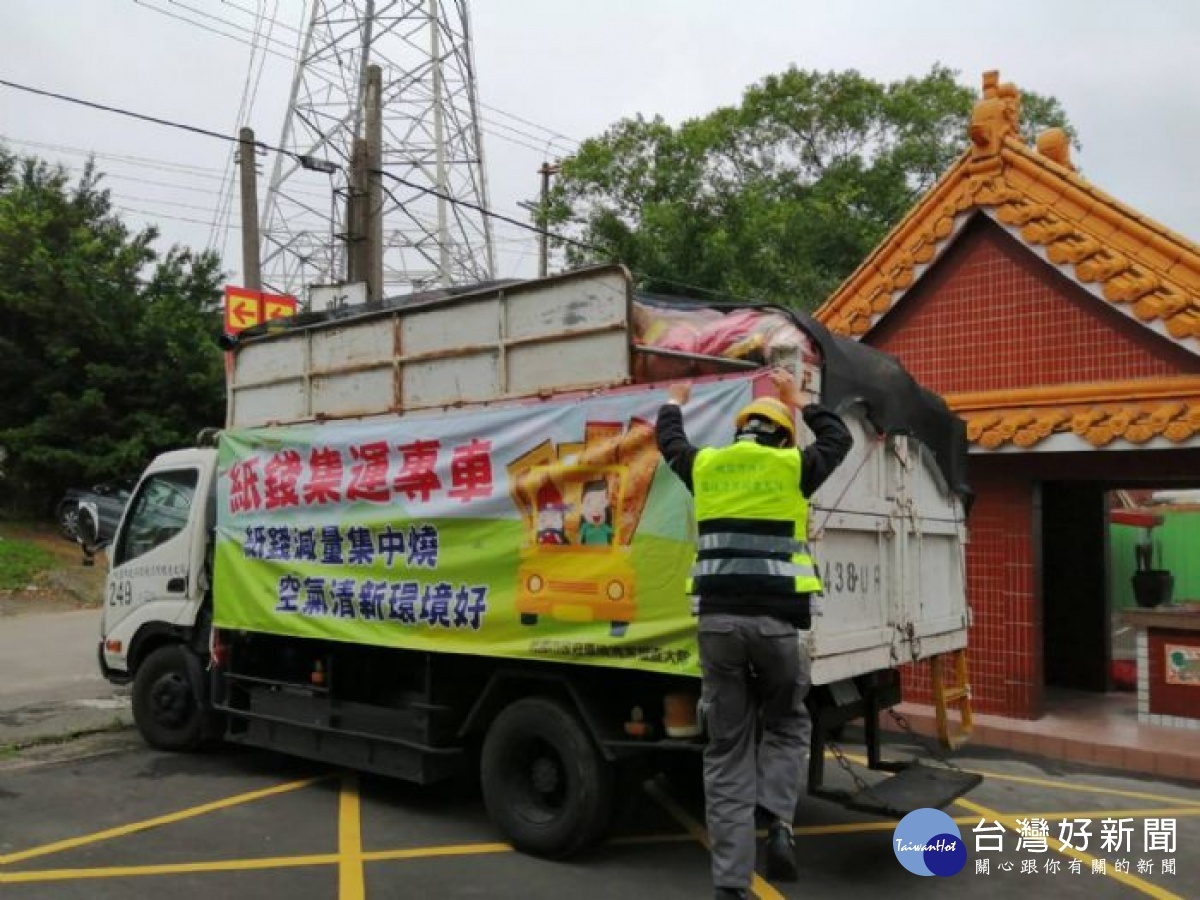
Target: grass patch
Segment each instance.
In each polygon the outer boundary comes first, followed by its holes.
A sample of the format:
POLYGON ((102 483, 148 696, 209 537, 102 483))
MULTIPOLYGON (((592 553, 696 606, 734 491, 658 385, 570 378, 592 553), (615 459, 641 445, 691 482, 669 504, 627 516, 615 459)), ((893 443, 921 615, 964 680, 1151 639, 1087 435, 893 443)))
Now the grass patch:
POLYGON ((48 551, 34 544, 3 537, 0 541, 0 590, 9 590, 22 588, 28 585, 36 574, 54 567, 57 563, 55 556, 48 551))

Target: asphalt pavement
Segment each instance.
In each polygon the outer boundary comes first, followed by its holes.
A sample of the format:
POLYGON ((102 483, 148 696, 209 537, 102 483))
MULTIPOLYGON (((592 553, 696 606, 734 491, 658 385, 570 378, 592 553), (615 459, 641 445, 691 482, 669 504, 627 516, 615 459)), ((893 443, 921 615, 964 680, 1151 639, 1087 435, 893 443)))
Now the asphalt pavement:
POLYGON ((112 686, 99 672, 97 657, 101 611, 97 609, 0 616, 0 748, 10 748, 65 738, 72 735, 128 725, 132 721, 128 689, 112 686))

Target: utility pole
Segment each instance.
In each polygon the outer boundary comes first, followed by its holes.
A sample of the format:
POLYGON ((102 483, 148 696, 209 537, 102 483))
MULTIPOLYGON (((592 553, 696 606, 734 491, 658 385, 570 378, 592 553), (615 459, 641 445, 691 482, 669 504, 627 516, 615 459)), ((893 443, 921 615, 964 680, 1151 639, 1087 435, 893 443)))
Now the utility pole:
POLYGON ((364 211, 365 269, 363 274, 367 285, 367 296, 370 301, 379 302, 383 300, 383 167, 382 151, 383 141, 382 114, 382 68, 372 64, 368 69, 367 85, 364 98, 366 107, 365 124, 366 159, 364 211))
POLYGON ((538 171, 542 175, 541 188, 541 200, 538 219, 540 248, 539 255, 539 277, 546 277, 548 273, 548 245, 547 224, 550 181, 551 176, 558 173, 560 169, 559 165, 545 162, 538 171))
POLYGON ((261 269, 260 265, 256 165, 256 149, 253 129, 244 126, 239 133, 239 164, 241 199, 241 225, 242 229, 243 281, 245 287, 256 292, 261 290, 261 269))
POLYGON ((368 217, 367 178, 367 141, 363 138, 355 138, 352 145, 347 202, 345 239, 346 245, 346 267, 345 280, 350 283, 365 281, 368 265, 367 221, 368 217))

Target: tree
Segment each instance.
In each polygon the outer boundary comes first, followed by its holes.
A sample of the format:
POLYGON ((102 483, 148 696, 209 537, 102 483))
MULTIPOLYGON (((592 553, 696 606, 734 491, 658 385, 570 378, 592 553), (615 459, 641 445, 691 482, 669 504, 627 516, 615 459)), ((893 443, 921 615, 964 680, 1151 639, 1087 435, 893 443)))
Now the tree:
MULTIPOLYGON (((825 299, 967 147, 967 126, 977 93, 957 83, 953 71, 937 65, 925 76, 884 84, 854 72, 822 73, 791 68, 747 89, 738 107, 724 107, 673 128, 658 117, 621 120, 599 137, 585 141, 576 155, 564 161, 543 220, 591 249, 567 245, 568 260, 574 264, 603 258, 625 262, 648 290, 687 294, 681 286, 698 286, 729 298, 747 298, 812 309, 825 299)), ((1068 127, 1057 100, 1022 92, 1022 130, 1030 137, 1052 125, 1068 127)))
POLYGON ((222 422, 224 382, 221 352, 214 343, 221 329, 218 286, 221 276, 217 255, 174 247, 162 257, 154 251, 155 229, 131 231, 114 212, 109 195, 91 162, 74 186, 64 170, 32 158, 19 158, 0 148, 0 398, 1 495, 7 506, 29 512, 47 512, 67 486, 137 474, 155 453, 191 442, 200 428, 222 422))

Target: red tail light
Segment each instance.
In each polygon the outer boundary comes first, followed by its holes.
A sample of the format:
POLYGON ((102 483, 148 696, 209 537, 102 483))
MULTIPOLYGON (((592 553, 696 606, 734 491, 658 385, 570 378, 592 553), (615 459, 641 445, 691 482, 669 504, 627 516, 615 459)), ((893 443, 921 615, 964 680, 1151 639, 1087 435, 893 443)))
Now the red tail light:
POLYGON ((228 660, 229 646, 220 630, 215 627, 211 629, 209 646, 210 666, 216 668, 223 668, 228 660))

